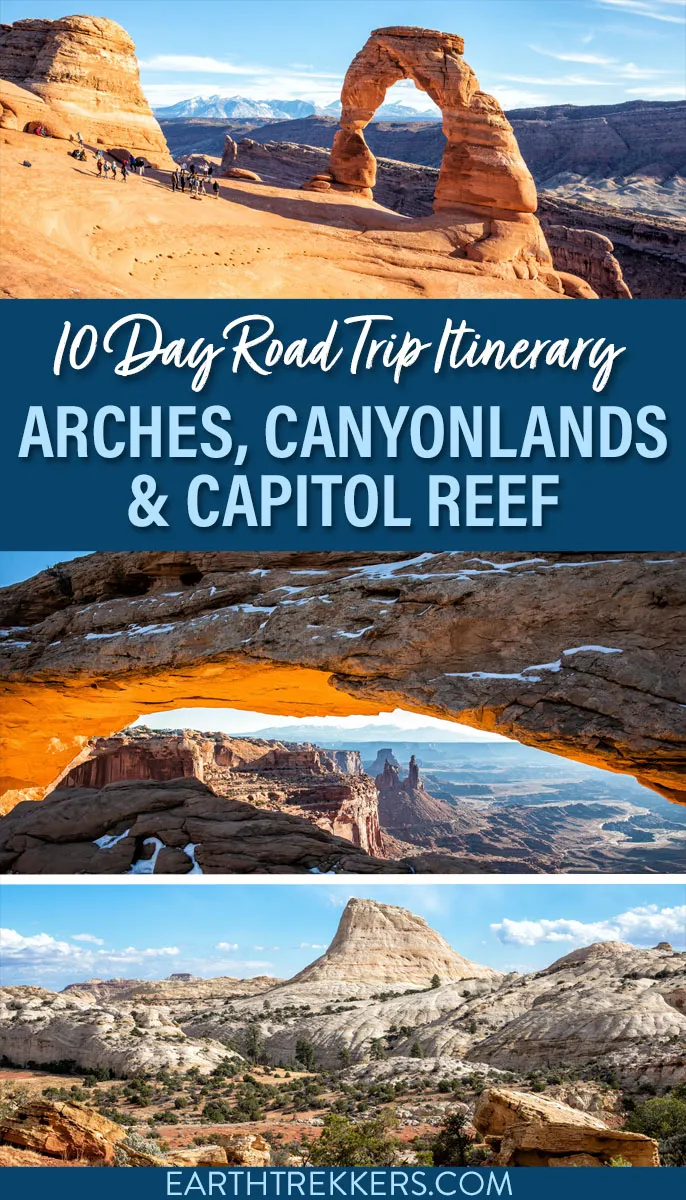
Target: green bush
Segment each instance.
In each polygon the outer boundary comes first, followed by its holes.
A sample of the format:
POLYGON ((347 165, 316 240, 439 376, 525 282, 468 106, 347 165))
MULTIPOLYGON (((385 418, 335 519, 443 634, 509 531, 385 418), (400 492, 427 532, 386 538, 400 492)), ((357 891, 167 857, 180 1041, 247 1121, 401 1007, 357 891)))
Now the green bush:
POLYGON ((629 1117, 627 1124, 629 1130, 647 1135, 658 1141, 661 1160, 664 1166, 686 1166, 686 1087, 682 1085, 663 1097, 656 1097, 636 1105, 629 1117))
POLYGON ((393 1135, 398 1123, 394 1113, 386 1111, 379 1116, 354 1123, 345 1116, 331 1113, 324 1118, 324 1125, 321 1136, 315 1141, 304 1145, 306 1165, 333 1167, 397 1166, 400 1141, 393 1135))

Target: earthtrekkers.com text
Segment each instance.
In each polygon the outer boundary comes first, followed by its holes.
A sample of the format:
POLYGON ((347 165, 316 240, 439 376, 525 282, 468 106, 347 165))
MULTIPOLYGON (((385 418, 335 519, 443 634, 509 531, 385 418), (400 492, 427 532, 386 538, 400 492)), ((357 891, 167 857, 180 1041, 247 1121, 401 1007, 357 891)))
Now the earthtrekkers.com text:
POLYGON ((236 1169, 166 1170, 166 1197, 201 1196, 255 1198, 285 1197, 322 1198, 343 1196, 352 1200, 356 1197, 402 1197, 513 1196, 509 1172, 486 1169, 435 1170, 367 1169, 278 1169, 260 1170, 240 1168, 236 1169))

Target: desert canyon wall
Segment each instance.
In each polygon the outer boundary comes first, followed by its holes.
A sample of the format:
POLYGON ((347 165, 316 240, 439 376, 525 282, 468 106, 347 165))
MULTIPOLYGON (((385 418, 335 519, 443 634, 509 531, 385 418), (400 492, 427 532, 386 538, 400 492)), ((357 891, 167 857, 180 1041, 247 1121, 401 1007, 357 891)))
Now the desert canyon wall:
POLYGON ((87 144, 109 149, 122 148, 147 158, 153 165, 170 168, 174 165, 164 137, 141 88, 134 44, 127 32, 114 21, 99 17, 75 15, 54 20, 30 19, 0 26, 0 128, 23 130, 28 124, 39 123, 55 138, 75 138, 79 132, 87 144))
POLYGON ((154 732, 138 727, 109 738, 96 738, 88 747, 89 757, 73 768, 60 783, 60 788, 100 789, 114 783, 143 780, 166 781, 190 777, 205 783, 216 795, 251 804, 265 811, 282 811, 309 821, 324 831, 347 840, 370 855, 383 855, 378 815, 378 796, 373 780, 363 772, 359 755, 352 752, 329 752, 313 746, 289 746, 252 739, 233 738, 222 734, 202 734, 191 730, 154 732))

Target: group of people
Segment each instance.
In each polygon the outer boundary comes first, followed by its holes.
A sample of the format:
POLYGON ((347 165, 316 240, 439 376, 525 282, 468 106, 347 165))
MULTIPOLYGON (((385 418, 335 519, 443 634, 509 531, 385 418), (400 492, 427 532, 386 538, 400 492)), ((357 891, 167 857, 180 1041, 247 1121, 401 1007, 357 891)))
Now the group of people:
POLYGON ((96 162, 96 169, 99 177, 116 180, 119 172, 122 181, 126 182, 128 175, 136 171, 140 176, 144 176, 145 160, 141 158, 135 158, 130 153, 127 160, 119 161, 112 157, 106 157, 101 150, 97 150, 94 155, 96 162))
POLYGON ((188 166, 181 166, 171 173, 170 180, 170 185, 173 192, 179 191, 183 193, 188 189, 190 196, 199 198, 207 193, 207 186, 211 183, 211 189, 216 199, 220 192, 218 180, 212 179, 214 164, 210 163, 201 170, 192 165, 188 166))

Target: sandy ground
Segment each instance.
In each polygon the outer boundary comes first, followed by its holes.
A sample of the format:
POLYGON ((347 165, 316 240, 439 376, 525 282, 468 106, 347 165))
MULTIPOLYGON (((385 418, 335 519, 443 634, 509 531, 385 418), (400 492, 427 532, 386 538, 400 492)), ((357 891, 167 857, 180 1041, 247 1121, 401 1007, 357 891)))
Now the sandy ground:
POLYGON ((553 293, 536 281, 518 282, 464 273, 446 236, 363 199, 308 192, 232 180, 221 180, 219 199, 210 194, 200 200, 170 190, 168 173, 147 171, 145 177, 130 176, 127 181, 98 178, 92 153, 85 164, 70 158, 67 143, 4 130, 0 132, 0 170, 2 174, 0 296, 32 298, 444 298, 454 297, 553 298, 553 293))

